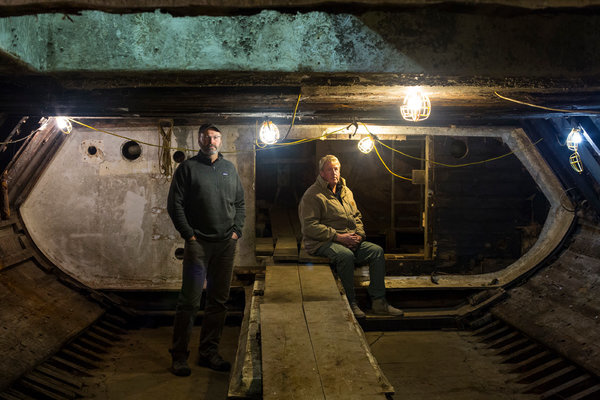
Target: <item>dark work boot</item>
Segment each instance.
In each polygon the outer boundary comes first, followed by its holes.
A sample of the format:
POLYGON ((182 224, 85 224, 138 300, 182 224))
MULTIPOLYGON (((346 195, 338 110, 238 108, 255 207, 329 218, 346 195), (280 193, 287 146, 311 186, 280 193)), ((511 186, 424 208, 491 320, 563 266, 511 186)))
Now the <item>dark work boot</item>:
POLYGON ((380 298, 372 300, 372 310, 373 314, 390 316, 397 317, 401 317, 405 314, 402 310, 395 308, 387 303, 386 298, 380 298))
POLYGON ((354 301, 352 302, 350 302, 350 306, 355 318, 365 318, 366 316, 366 314, 359 308, 358 304, 354 301))
POLYGON ((188 376, 191 374, 191 370, 187 362, 187 359, 189 355, 189 352, 183 353, 174 353, 170 351, 172 355, 172 362, 171 371, 174 375, 179 376, 188 376))
POLYGON ((230 362, 224 360, 217 352, 209 356, 199 356, 198 365, 201 366, 207 367, 214 370, 219 371, 230 371, 231 367, 230 362))

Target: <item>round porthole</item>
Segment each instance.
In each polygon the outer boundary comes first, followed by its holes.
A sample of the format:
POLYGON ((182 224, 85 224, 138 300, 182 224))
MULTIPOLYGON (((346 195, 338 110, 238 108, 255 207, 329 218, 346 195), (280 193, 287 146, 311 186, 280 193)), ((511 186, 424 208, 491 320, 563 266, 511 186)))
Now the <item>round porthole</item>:
POLYGON ((98 150, 97 149, 95 146, 90 145, 87 149, 87 153, 91 156, 92 156, 96 155, 98 150))
POLYGON ((185 154, 181 151, 176 151, 173 155, 173 159, 176 163, 180 163, 184 161, 185 159, 185 154))
POLYGON ((135 160, 140 157, 142 151, 141 147, 137 142, 133 141, 127 141, 122 147, 122 154, 124 158, 131 161, 135 160))
POLYGON ((464 158, 467 155, 468 151, 468 147, 465 141, 456 139, 453 139, 451 143, 450 144, 450 154, 454 157, 458 159, 464 158))
POLYGON ((175 250, 175 254, 174 254, 176 258, 182 260, 184 256, 184 248, 178 248, 175 250))

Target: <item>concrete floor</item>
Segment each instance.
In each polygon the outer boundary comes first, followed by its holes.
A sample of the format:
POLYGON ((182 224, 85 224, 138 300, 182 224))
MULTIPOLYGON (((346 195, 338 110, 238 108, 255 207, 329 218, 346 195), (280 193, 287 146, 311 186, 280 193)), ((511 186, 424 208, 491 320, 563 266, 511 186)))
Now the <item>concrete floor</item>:
MULTIPOLYGON (((533 399, 537 397, 518 394, 518 386, 507 382, 513 376, 500 373, 501 366, 485 355, 485 351, 467 333, 436 331, 420 331, 416 332, 367 332, 366 336, 383 371, 396 389, 395 399, 460 400, 501 400, 509 399, 518 400, 533 399)), ((193 374, 189 377, 176 377, 169 372, 170 356, 167 351, 173 327, 166 326, 129 331, 107 356, 94 377, 88 380, 87 391, 92 398, 107 400, 187 399, 191 398, 209 400, 226 398, 229 381, 228 373, 220 373, 191 364, 193 374)), ((224 359, 234 361, 239 327, 225 326, 221 349, 224 359)), ((200 328, 196 327, 193 334, 192 343, 198 342, 200 328)), ((195 361, 195 347, 190 360, 195 361)))
POLYGON ((496 363, 494 358, 485 355, 490 353, 467 332, 447 331, 414 331, 409 332, 367 332, 366 336, 373 353, 385 375, 396 390, 394 398, 398 399, 425 400, 525 400, 540 398, 537 396, 518 394, 521 386, 508 381, 516 376, 502 373, 501 369, 507 370, 507 366, 496 363))
MULTIPOLYGON (((196 365, 196 354, 200 331, 200 327, 194 327, 189 363, 193 373, 188 377, 177 377, 169 372, 171 360, 168 350, 173 328, 168 326, 153 328, 144 328, 137 330, 130 330, 113 349, 93 378, 89 379, 87 391, 89 397, 102 400, 143 400, 154 399, 165 400, 188 399, 209 400, 226 398, 229 382, 229 373, 217 372, 196 365)), ((221 343, 221 353, 225 360, 234 361, 239 332, 239 326, 225 326, 221 343)))

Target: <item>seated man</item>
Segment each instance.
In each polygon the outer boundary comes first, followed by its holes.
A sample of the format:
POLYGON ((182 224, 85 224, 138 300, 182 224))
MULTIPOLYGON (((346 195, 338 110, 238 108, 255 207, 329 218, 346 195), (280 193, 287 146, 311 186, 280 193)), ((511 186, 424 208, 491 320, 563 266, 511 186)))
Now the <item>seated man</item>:
POLYGON ((354 282, 354 269, 356 265, 369 263, 370 283, 368 292, 372 300, 372 313, 381 315, 402 316, 404 312, 389 305, 385 298, 385 262, 383 249, 378 245, 365 241, 365 233, 361 219, 361 215, 354 200, 352 193, 340 176, 340 162, 334 155, 325 155, 319 162, 319 175, 315 183, 306 190, 299 204, 299 214, 305 248, 309 254, 326 257, 332 260, 340 278, 355 317, 365 317, 364 313, 358 306, 355 299, 354 282))

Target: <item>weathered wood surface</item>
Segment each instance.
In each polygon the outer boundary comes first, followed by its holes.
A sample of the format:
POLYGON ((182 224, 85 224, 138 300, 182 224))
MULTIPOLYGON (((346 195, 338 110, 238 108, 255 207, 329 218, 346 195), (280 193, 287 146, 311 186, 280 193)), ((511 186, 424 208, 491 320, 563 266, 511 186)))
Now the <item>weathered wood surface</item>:
POLYGON ((301 291, 297 265, 283 266, 278 265, 274 266, 268 266, 266 272, 265 282, 264 303, 281 303, 292 302, 301 303, 302 299, 302 291, 301 291))
POLYGON ((540 271, 524 285, 510 290, 508 299, 492 308, 492 313, 528 335, 553 349, 566 358, 580 365, 596 375, 600 375, 600 330, 598 325, 600 316, 600 228, 583 223, 569 248, 550 266, 540 271))
MULTIPOLYGON (((308 400, 325 399, 317 366, 312 349, 311 339, 307 327, 301 302, 291 303, 264 304, 260 306, 263 370, 263 396, 264 400, 275 399, 304 399, 308 400)), ((269 282, 267 281, 267 291, 269 282)))
POLYGON ((325 398, 329 400, 364 399, 385 399, 385 394, 374 370, 363 348, 359 336, 352 330, 352 322, 353 316, 346 310, 341 301, 310 301, 303 304, 313 350, 316 358, 325 398))
POLYGON ((228 391, 228 398, 254 398, 258 399, 262 397, 262 374, 260 344, 259 338, 260 324, 260 305, 262 302, 262 293, 264 289, 264 280, 256 280, 252 288, 246 288, 246 304, 244 312, 244 317, 240 331, 236 358, 232 368, 230 381, 228 391))
POLYGON ((265 238, 255 238, 255 252, 257 256, 271 256, 274 251, 273 237, 267 237, 265 238))
POLYGON ((327 265, 314 265, 312 266, 299 266, 298 268, 301 286, 302 298, 304 302, 317 301, 329 301, 341 303, 336 306, 338 309, 342 309, 343 305, 339 290, 331 271, 330 267, 327 265))
POLYGON ((330 262, 329 258, 310 255, 305 249, 303 241, 301 241, 301 245, 298 257, 298 262, 301 263, 327 264, 330 262))
POLYGON ((263 304, 260 309, 263 371, 263 398, 284 398, 307 399, 319 398, 334 399, 384 399, 386 393, 393 393, 393 388, 382 373, 372 355, 360 328, 352 314, 347 302, 340 292, 329 266, 325 265, 307 266, 267 266, 263 304), (306 385, 317 386, 307 392, 306 385), (313 367, 317 380, 312 376, 313 367))
POLYGON ((273 259, 276 261, 298 261, 298 249, 297 242, 295 237, 287 236, 279 236, 277 240, 274 252, 273 253, 273 259))
POLYGON ((30 260, 16 267, 0 272, 0 303, 4 306, 0 307, 0 329, 3 333, 0 337, 0 372, 0 391, 4 389, 14 380, 54 353, 64 344, 99 318, 104 312, 102 308, 71 289, 59 283, 53 275, 43 272, 30 260))

